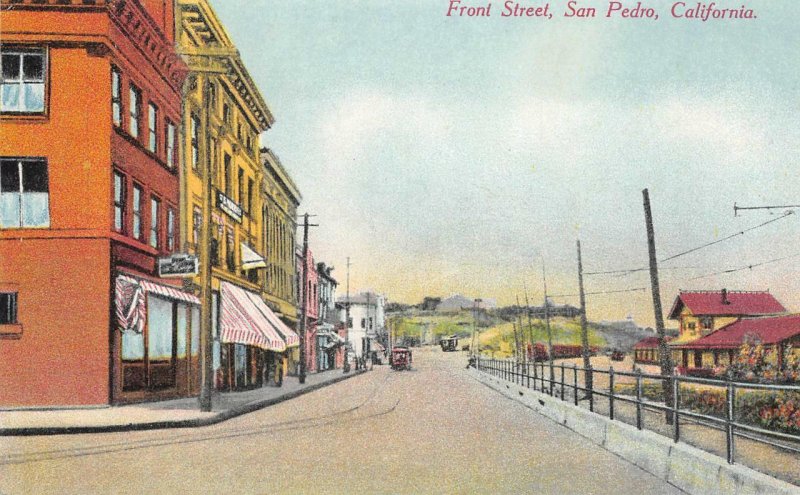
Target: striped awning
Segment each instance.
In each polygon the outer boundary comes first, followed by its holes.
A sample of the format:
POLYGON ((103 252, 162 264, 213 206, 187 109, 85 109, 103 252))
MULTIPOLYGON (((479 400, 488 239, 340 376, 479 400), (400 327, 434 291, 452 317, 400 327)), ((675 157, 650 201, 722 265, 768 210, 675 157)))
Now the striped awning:
POLYGON ((156 283, 148 280, 140 279, 124 275, 119 275, 116 280, 115 287, 115 310, 119 328, 123 331, 143 332, 146 319, 146 293, 153 293, 163 297, 193 304, 199 305, 200 301, 196 296, 182 291, 176 288, 156 283))
POLYGON ((258 295, 251 292, 247 292, 248 296, 256 307, 257 307, 274 329, 282 338, 287 348, 299 346, 299 336, 281 320, 275 314, 258 295))
POLYGON ((221 282, 221 302, 220 341, 227 343, 235 343, 249 345, 276 352, 283 352, 286 348, 286 344, 253 301, 251 295, 257 298, 259 296, 227 282, 221 282))
POLYGON ((265 259, 245 243, 240 243, 241 251, 241 265, 243 270, 248 270, 258 268, 263 268, 267 267, 265 259))

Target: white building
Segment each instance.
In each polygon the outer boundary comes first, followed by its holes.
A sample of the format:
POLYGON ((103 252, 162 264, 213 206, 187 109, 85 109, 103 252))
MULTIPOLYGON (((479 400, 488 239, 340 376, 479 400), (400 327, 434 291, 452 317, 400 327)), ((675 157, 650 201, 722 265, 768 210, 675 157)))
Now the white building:
POLYGON ((385 316, 384 309, 386 297, 372 292, 364 292, 350 296, 349 302, 345 295, 337 299, 337 304, 340 308, 339 313, 341 322, 345 322, 346 307, 349 303, 350 311, 350 321, 348 325, 348 339, 357 356, 361 357, 367 349, 375 350, 374 340, 381 334, 385 332, 385 316), (374 343, 368 344, 369 339, 374 343))

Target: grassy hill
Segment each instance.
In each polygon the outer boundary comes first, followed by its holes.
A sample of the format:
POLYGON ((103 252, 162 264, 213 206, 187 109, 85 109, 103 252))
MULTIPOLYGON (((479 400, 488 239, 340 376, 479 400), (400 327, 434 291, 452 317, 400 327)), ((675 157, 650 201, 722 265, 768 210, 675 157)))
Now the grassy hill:
MULTIPOLYGON (((473 328, 473 317, 469 311, 463 311, 458 313, 448 314, 427 313, 402 316, 398 315, 389 315, 396 338, 401 338, 405 336, 417 338, 423 341, 427 337, 436 343, 443 336, 455 334, 462 338, 462 343, 471 343, 473 328)), ((512 356, 514 346, 513 323, 495 315, 483 314, 478 323, 478 332, 481 349, 498 357, 512 356)), ((580 323, 578 319, 552 318, 551 323, 554 344, 580 344, 580 323)), ((547 342, 547 335, 544 320, 533 319, 532 324, 533 342, 547 342)), ((604 347, 608 345, 606 339, 599 333, 596 325, 589 324, 589 343, 593 346, 604 347)), ((530 337, 526 318, 522 325, 526 340, 530 337)))

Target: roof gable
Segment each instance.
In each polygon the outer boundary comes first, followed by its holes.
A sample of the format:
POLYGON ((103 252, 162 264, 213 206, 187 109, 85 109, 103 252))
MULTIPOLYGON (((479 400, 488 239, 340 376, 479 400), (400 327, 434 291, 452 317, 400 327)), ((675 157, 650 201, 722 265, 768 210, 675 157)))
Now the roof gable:
POLYGON ((785 307, 768 292, 758 292, 728 291, 723 290, 719 291, 681 291, 675 301, 669 315, 669 319, 677 319, 684 307, 688 308, 694 316, 754 316, 778 314, 787 312, 785 307))

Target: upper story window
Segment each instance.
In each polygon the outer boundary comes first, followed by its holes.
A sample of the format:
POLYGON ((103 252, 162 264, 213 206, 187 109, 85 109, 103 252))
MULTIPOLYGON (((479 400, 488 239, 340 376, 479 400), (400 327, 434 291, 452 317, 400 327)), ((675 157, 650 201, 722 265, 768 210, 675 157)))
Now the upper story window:
POLYGON ((226 153, 224 155, 224 187, 226 196, 230 198, 232 197, 231 190, 231 156, 226 153))
POLYGON ((230 123, 231 117, 230 107, 227 103, 223 103, 223 121, 226 123, 230 123))
POLYGON ((198 138, 199 132, 199 120, 196 115, 192 114, 190 121, 191 154, 192 169, 196 171, 199 169, 199 142, 198 138))
POLYGON ((253 202, 253 193, 254 183, 253 179, 248 178, 248 183, 246 201, 246 210, 249 216, 253 207, 252 200, 253 202))
POLYGON ((114 228, 119 232, 123 232, 125 224, 126 198, 126 181, 125 176, 115 171, 114 174, 114 228))
POLYGON ((158 110, 157 106, 152 103, 148 104, 148 150, 153 153, 157 153, 158 149, 157 132, 157 128, 158 110))
POLYGON ((171 121, 167 121, 166 128, 165 142, 166 150, 166 162, 169 168, 175 168, 175 125, 171 121))
POLYGON ((160 200, 155 197, 151 197, 150 234, 150 246, 156 249, 160 247, 159 231, 160 229, 160 200))
POLYGON ((203 217, 201 208, 197 206, 194 206, 193 211, 193 228, 192 237, 195 248, 199 247, 201 231, 202 229, 202 221, 203 217))
POLYGON ((169 252, 173 252, 175 248, 175 213, 174 209, 170 208, 167 211, 167 249, 169 252))
POLYGON ((131 84, 129 92, 130 108, 130 120, 129 131, 131 135, 136 138, 139 138, 140 122, 141 91, 131 84))
POLYGON ((4 113, 40 113, 44 112, 46 60, 46 53, 44 49, 29 49, 2 47, 1 51, 2 79, 0 83, 2 87, 1 96, 2 103, 0 109, 4 113))
POLYGON ((133 190, 133 237, 140 240, 142 239, 142 187, 134 183, 133 190))
POLYGON ((114 125, 118 127, 122 125, 122 99, 121 95, 122 91, 121 86, 121 72, 113 66, 111 71, 112 99, 112 120, 114 125))
POLYGON ((17 292, 0 292, 0 325, 7 324, 17 324, 17 292))
POLYGON ((237 190, 238 198, 238 202, 241 206, 244 198, 244 171, 241 167, 238 170, 237 190))
POLYGON ((44 159, 1 159, 0 164, 0 227, 9 228, 36 227, 49 227, 50 223, 49 212, 49 180, 47 164, 44 159))

